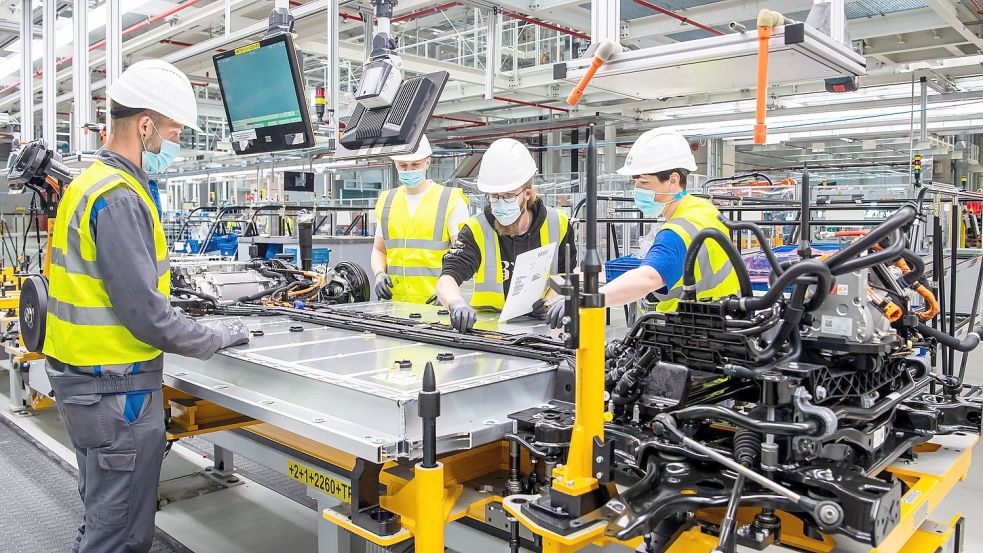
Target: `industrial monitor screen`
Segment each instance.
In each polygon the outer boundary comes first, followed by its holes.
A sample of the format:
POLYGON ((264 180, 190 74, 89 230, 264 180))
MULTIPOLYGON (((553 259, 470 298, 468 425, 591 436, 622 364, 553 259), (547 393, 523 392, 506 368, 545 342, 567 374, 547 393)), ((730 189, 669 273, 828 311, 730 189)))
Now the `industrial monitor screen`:
POLYGON ((233 148, 238 153, 276 152, 313 146, 313 137, 295 49, 290 35, 282 34, 217 55, 213 58, 231 131, 233 148))
POLYGON ((304 172, 284 171, 284 192, 314 192, 314 173, 304 172))

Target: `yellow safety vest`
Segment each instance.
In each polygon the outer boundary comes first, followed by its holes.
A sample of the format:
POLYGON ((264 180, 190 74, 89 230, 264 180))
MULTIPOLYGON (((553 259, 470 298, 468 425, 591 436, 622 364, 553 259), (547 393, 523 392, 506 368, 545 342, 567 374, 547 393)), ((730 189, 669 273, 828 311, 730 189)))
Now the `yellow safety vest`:
MULTIPOLYGON (((696 293, 697 299, 715 299, 738 293, 740 289, 737 274, 725 252, 717 243, 708 240, 700 250, 695 267, 696 293)), ((701 230, 714 227, 730 237, 729 231, 719 220, 719 211, 710 201, 687 194, 682 200, 672 217, 661 227, 660 232, 667 229, 676 232, 682 239, 688 251, 693 237, 701 230)), ((664 294, 652 293, 659 301, 654 308, 661 313, 675 311, 682 293, 682 277, 664 294)))
POLYGON ((449 218, 460 200, 466 202, 462 189, 447 187, 434 183, 423 193, 423 197, 414 212, 410 215, 405 187, 385 191, 379 197, 375 209, 387 250, 387 271, 393 282, 393 300, 423 304, 435 293, 437 281, 441 273, 443 256, 450 249, 450 237, 457 235, 459 228, 450 229, 449 218))
MULTIPOLYGON (((474 291, 470 302, 472 306, 501 310, 505 305, 504 275, 501 259, 501 250, 498 234, 484 213, 480 213, 465 224, 471 231, 478 246, 481 256, 481 261, 477 272, 474 277, 474 291), (494 244, 494 248, 488 248, 489 243, 494 244)), ((540 229, 540 247, 554 242, 558 245, 551 264, 550 275, 557 273, 559 256, 563 254, 558 250, 569 229, 569 219, 565 214, 553 208, 543 206, 546 210, 546 218, 540 229)))
POLYGON ((91 233, 90 214, 97 199, 114 188, 125 187, 137 194, 146 204, 152 217, 158 274, 157 289, 165 296, 170 296, 170 275, 166 239, 156 206, 144 187, 127 173, 96 161, 64 190, 51 239, 51 261, 49 281, 49 300, 46 321, 47 329, 43 353, 67 364, 85 366, 142 362, 156 358, 161 351, 135 338, 116 315, 96 263, 96 243, 91 233))

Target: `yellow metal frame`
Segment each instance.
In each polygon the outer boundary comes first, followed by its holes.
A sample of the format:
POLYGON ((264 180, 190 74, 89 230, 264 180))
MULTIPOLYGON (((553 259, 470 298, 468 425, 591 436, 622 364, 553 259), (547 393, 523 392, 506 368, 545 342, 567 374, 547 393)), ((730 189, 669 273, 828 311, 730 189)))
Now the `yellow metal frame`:
MULTIPOLYGON (((932 474, 920 471, 917 463, 910 467, 903 464, 890 467, 886 470, 906 483, 910 487, 901 500, 901 519, 898 525, 879 547, 870 553, 894 553, 899 551, 916 537, 922 524, 927 518, 941 503, 959 481, 965 480, 972 462, 972 448, 979 441, 979 437, 974 437, 941 474, 932 474)), ((945 446, 949 438, 957 437, 942 436, 920 448, 926 457, 937 453, 940 448, 947 452, 955 450, 945 446)))
POLYGON ((604 436, 605 410, 604 397, 605 337, 605 310, 601 308, 581 308, 579 312, 580 323, 578 348, 576 354, 575 419, 566 465, 559 466, 553 470, 553 489, 571 496, 580 496, 598 489, 598 481, 593 472, 593 450, 595 437, 603 442, 604 436))
POLYGON ((169 387, 163 386, 164 407, 169 408, 171 414, 167 422, 166 440, 171 441, 186 437, 249 426, 260 422, 208 401, 200 399, 169 387))
POLYGON ((963 518, 962 514, 957 514, 946 524, 939 523, 929 520, 918 529, 909 541, 899 550, 899 553, 920 553, 941 551, 953 539, 957 528, 963 518), (936 528, 942 528, 942 531, 936 531, 936 528))
MULTIPOLYGON (((484 481, 495 482, 508 468, 508 442, 498 442, 446 456, 438 469, 425 470, 417 467, 412 478, 401 476, 394 463, 386 463, 379 479, 389 492, 380 498, 380 506, 401 516, 402 530, 391 536, 376 535, 352 523, 346 512, 327 509, 321 514, 325 519, 376 545, 388 547, 416 536, 418 552, 425 553, 442 551, 444 525, 464 517, 485 523, 485 511, 488 503, 501 503, 506 511, 543 539, 543 553, 571 553, 590 545, 601 547, 614 543, 630 548, 639 547, 642 538, 622 542, 604 535, 605 524, 599 523, 567 536, 560 536, 538 526, 521 512, 521 505, 516 499, 530 501, 539 496, 484 496, 467 504, 461 504, 463 488, 484 481)), ((939 475, 919 471, 919 464, 893 466, 887 469, 910 487, 902 499, 901 522, 880 547, 873 549, 869 553, 920 553, 937 550, 934 546, 947 544, 960 517, 956 517, 946 525, 931 523, 931 527, 943 527, 944 531, 928 528, 927 518, 958 482, 966 478, 971 461, 972 447, 979 439, 967 440, 958 448, 944 442, 922 444, 914 449, 928 459, 939 449, 945 448, 956 455, 939 475)), ((245 430, 348 471, 355 466, 356 458, 334 448, 259 421, 238 424, 233 421, 239 414, 225 409, 225 415, 234 415, 230 420, 219 417, 222 408, 209 405, 192 405, 205 410, 194 418, 199 428, 190 435, 227 428, 208 427, 200 417, 203 413, 212 425, 224 422, 231 428, 248 425, 245 430)), ((824 535, 821 541, 804 536, 801 519, 778 510, 782 523, 781 545, 813 553, 831 553, 837 547, 834 538, 824 535)), ((710 553, 717 545, 717 537, 703 532, 698 525, 681 534, 666 553, 710 553)), ((192 396, 165 386, 165 400, 172 405, 188 405, 192 396)), ((722 508, 697 512, 699 518, 714 523, 720 522, 722 508)), ((742 525, 751 522, 758 508, 740 508, 737 517, 742 525)), ((530 467, 528 458, 523 455, 524 472, 530 467)))

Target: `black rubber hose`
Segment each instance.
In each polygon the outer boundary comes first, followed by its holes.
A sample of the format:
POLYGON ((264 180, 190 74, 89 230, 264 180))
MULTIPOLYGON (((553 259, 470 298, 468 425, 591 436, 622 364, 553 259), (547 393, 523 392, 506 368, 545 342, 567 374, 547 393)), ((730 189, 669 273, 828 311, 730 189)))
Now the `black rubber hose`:
POLYGON ((902 253, 901 258, 907 262, 911 271, 903 276, 904 281, 910 286, 915 285, 924 275, 926 266, 924 260, 909 249, 906 248, 902 253))
POLYGON ((765 181, 770 185, 774 184, 771 178, 762 173, 754 172, 745 174, 732 176, 728 177, 720 177, 709 179, 703 183, 702 187, 705 192, 709 185, 718 183, 719 182, 735 182, 748 177, 752 177, 759 178, 765 181))
POLYGON ((781 298, 785 289, 799 278, 806 275, 814 275, 819 279, 820 283, 816 293, 821 294, 824 288, 827 295, 832 286, 833 277, 828 267, 823 263, 813 259, 807 259, 794 264, 780 277, 776 281, 763 296, 728 300, 729 309, 751 312, 771 306, 781 298))
POLYGON ((185 288, 180 288, 176 287, 171 290, 172 294, 181 294, 193 296, 200 298, 210 303, 216 307, 220 304, 217 298, 209 294, 185 288))
POLYGON ((901 230, 895 230, 891 239, 887 246, 870 255, 857 257, 848 261, 843 262, 836 267, 832 269, 833 275, 840 275, 881 264, 886 263, 890 264, 899 259, 906 248, 901 230))
POLYGON ((761 227, 753 222, 737 221, 731 221, 722 215, 718 218, 729 230, 746 230, 751 232, 758 240, 764 254, 772 267, 772 271, 779 277, 784 271, 777 259, 765 236, 761 227))
POLYGON ((924 199, 928 191, 928 188, 921 188, 918 193, 916 199, 916 205, 917 213, 923 213, 923 207, 924 199))
POLYGON ((905 205, 875 228, 868 234, 851 243, 845 248, 834 254, 824 261, 834 274, 843 274, 834 272, 839 266, 861 255, 881 242, 895 231, 912 221, 917 214, 911 205, 905 205))
POLYGON ((288 290, 289 288, 293 287, 296 282, 292 282, 277 288, 272 288, 249 295, 238 298, 235 303, 247 301, 252 301, 277 293, 288 290))
POLYGON ((765 371, 773 368, 780 362, 788 362, 797 361, 801 351, 801 337, 799 333, 799 324, 804 313, 803 302, 806 286, 801 284, 796 286, 793 290, 789 304, 786 309, 779 329, 766 349, 761 352, 756 360, 756 364, 767 363, 766 365, 750 368, 735 366, 734 371, 735 376, 747 378, 752 378, 765 371), (786 342, 790 342, 792 347, 791 351, 783 357, 778 357, 779 350, 786 342))
POLYGON ((703 418, 717 418, 731 423, 740 428, 752 430, 763 434, 786 435, 790 436, 799 435, 812 435, 819 431, 819 425, 814 420, 807 420, 800 422, 788 422, 766 421, 759 420, 734 410, 718 405, 696 405, 681 409, 671 414, 679 421, 703 418))
MULTIPOLYGON (((706 228, 697 233, 692 239, 684 260, 683 275, 683 299, 694 299, 696 295, 695 287, 696 282, 694 269, 698 255, 704 244, 708 240, 713 240, 723 249, 731 263, 739 281, 741 297, 749 297, 753 295, 753 291, 748 271, 739 253, 730 238, 718 229, 706 228)), ((707 278, 711 275, 702 275, 703 278, 707 278)))
POLYGON ((797 251, 801 259, 808 259, 812 257, 811 242, 810 213, 810 182, 808 169, 804 166, 801 178, 800 187, 800 199, 801 205, 800 210, 799 243, 797 251))
POLYGON ((967 336, 961 340, 944 332, 933 328, 923 323, 917 323, 916 330, 924 336, 934 338, 939 341, 942 345, 960 352, 967 352, 975 349, 983 337, 983 326, 979 326, 975 329, 967 334, 967 336))

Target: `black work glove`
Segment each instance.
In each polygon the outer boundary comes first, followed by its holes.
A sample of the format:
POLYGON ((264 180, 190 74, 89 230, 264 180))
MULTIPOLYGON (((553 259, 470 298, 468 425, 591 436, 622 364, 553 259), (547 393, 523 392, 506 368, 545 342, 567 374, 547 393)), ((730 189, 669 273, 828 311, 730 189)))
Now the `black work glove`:
POLYGON ((450 312, 451 324, 456 330, 463 333, 470 332, 473 328, 477 320, 477 316, 475 311, 464 299, 459 299, 451 302, 448 307, 450 312))
POLYGON ((393 283, 389 275, 383 272, 381 272, 376 275, 374 289, 376 294, 380 300, 391 300, 393 296, 391 288, 393 287, 393 283))
POLYGON ((546 316, 546 322, 551 329, 557 329, 563 327, 563 321, 565 314, 565 301, 561 299, 549 306, 546 316))

